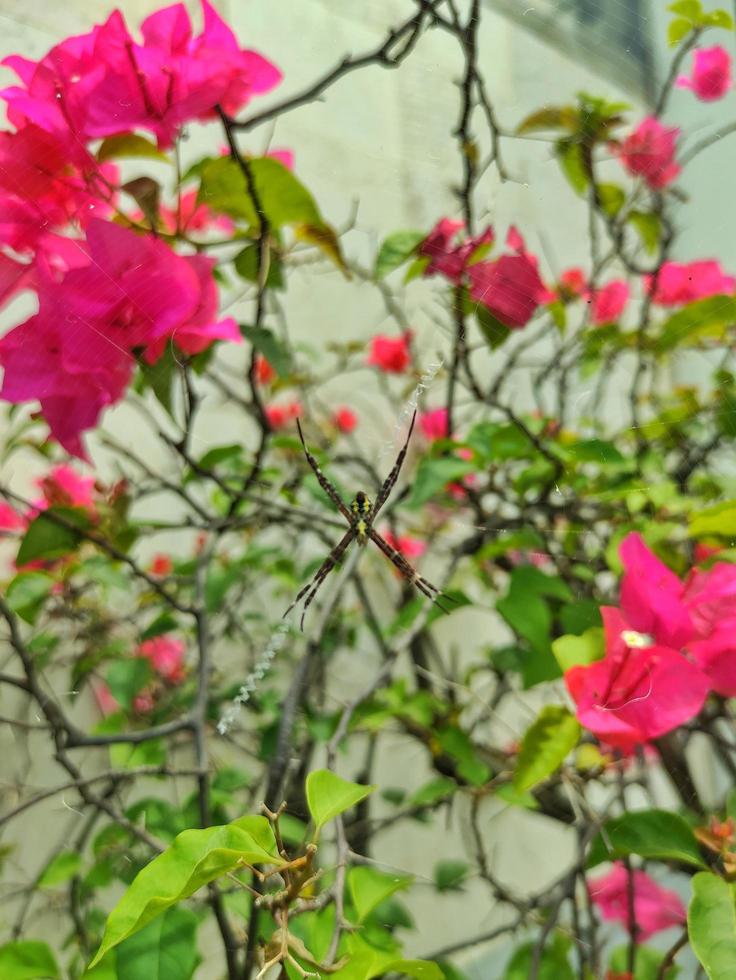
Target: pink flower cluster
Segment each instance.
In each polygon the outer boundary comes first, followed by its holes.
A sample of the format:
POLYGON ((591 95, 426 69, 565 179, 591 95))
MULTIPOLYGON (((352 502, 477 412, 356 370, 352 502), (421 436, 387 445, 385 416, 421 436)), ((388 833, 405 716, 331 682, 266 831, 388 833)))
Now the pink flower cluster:
MULTIPOLYGON (((39 312, 0 339, 0 361, 5 374, 0 397, 14 403, 37 401, 54 438, 71 453, 84 458, 82 433, 96 425, 103 410, 121 399, 130 381, 137 356, 153 364, 171 343, 187 354, 197 354, 216 340, 241 340, 235 320, 217 318, 218 296, 213 274, 214 261, 200 255, 179 256, 163 242, 105 220, 117 205, 117 167, 96 162, 91 144, 101 138, 143 130, 151 131, 162 148, 171 145, 187 122, 215 117, 217 105, 235 113, 255 95, 268 91, 281 79, 277 69, 254 51, 241 50, 233 34, 206 0, 202 0, 204 28, 196 37, 183 3, 154 13, 143 22, 141 43, 131 36, 119 11, 84 35, 67 38, 36 62, 14 55, 3 62, 18 74, 19 84, 1 91, 14 132, 0 133, 0 302, 6 302, 22 288, 38 293, 39 312)), ((196 203, 194 192, 183 196, 177 209, 160 209, 162 229, 196 230, 220 220, 196 203)))
POLYGON ((185 5, 180 3, 153 13, 141 24, 142 44, 133 39, 119 10, 112 13, 105 23, 94 27, 89 33, 66 39, 37 62, 16 55, 2 62, 15 71, 21 83, 0 93, 8 104, 8 119, 18 130, 31 123, 61 139, 67 158, 74 160, 90 140, 141 129, 154 133, 161 147, 169 147, 187 121, 214 118, 218 103, 228 113, 238 112, 253 96, 270 91, 282 79, 279 70, 255 51, 241 50, 234 35, 207 0, 202 0, 204 31, 195 38, 185 5))
POLYGON ((477 236, 468 236, 458 242, 457 237, 465 227, 463 222, 442 218, 417 248, 417 255, 429 258, 423 274, 427 276, 441 274, 456 286, 468 282, 472 298, 486 307, 503 324, 512 328, 524 327, 548 294, 539 275, 537 259, 526 250, 525 242, 516 228, 510 227, 505 245, 511 252, 492 261, 484 260, 485 253, 493 246, 495 235, 490 227, 477 236))
POLYGON ((61 464, 53 468, 47 475, 36 480, 36 486, 41 490, 41 496, 33 501, 25 514, 5 502, 0 502, 0 531, 23 531, 38 514, 52 506, 83 509, 93 520, 97 514, 97 505, 94 477, 84 477, 68 464, 61 464))
POLYGON ((648 549, 639 534, 632 533, 623 540, 620 551, 625 570, 621 585, 621 608, 605 607, 601 610, 605 629, 605 657, 588 665, 571 667, 565 674, 566 685, 576 705, 578 721, 609 745, 626 751, 661 736, 698 715, 710 690, 728 697, 736 695, 736 565, 717 561, 710 570, 692 569, 684 583, 648 549))
MULTIPOLYGON (((167 633, 142 642, 135 651, 135 656, 148 659, 156 678, 133 698, 133 710, 139 714, 148 714, 155 708, 166 688, 179 686, 186 679, 186 669, 184 664, 185 646, 183 641, 167 633)), ((121 709, 107 684, 101 682, 95 686, 94 693, 99 707, 103 714, 110 714, 121 709)))
MULTIPOLYGON (((660 931, 684 924, 686 917, 686 910, 678 894, 661 886, 644 871, 634 869, 631 873, 633 890, 633 916, 637 942, 645 942, 653 935, 660 931)), ((622 862, 616 862, 608 874, 589 882, 588 890, 592 901, 598 908, 603 919, 607 921, 620 922, 628 931, 631 926, 631 914, 629 873, 622 862)))
POLYGON ((680 133, 679 128, 663 126, 656 117, 646 117, 630 135, 619 145, 614 144, 613 148, 630 174, 642 178, 648 186, 654 190, 660 190, 672 183, 680 173, 680 167, 675 160, 676 140, 680 133))
POLYGON ((700 101, 715 101, 721 99, 733 86, 731 74, 731 59, 729 53, 722 47, 717 45, 710 48, 696 49, 693 53, 693 63, 691 76, 679 75, 675 83, 678 87, 691 90, 700 101))
POLYGON ((645 276, 645 287, 648 292, 653 294, 653 302, 663 306, 675 306, 682 305, 715 295, 732 295, 736 290, 736 278, 725 274, 716 260, 703 260, 686 263, 668 261, 663 264, 657 277, 645 276))
POLYGON ((622 279, 613 280, 600 287, 590 288, 583 270, 577 267, 573 267, 562 272, 555 291, 548 294, 546 298, 548 302, 558 299, 568 303, 578 299, 585 299, 591 305, 591 320, 596 326, 617 321, 625 309, 630 297, 630 290, 627 282, 622 279))

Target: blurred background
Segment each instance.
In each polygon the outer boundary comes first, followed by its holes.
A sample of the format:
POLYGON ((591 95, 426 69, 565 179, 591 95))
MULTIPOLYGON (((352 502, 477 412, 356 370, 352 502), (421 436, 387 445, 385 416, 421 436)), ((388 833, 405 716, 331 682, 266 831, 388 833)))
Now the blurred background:
MULTIPOLYGON (((429 230, 441 215, 458 216, 453 187, 460 180, 460 163, 453 133, 459 109, 458 82, 462 66, 456 42, 437 31, 427 33, 397 72, 372 66, 342 78, 318 101, 299 108, 242 137, 242 149, 257 154, 269 147, 293 149, 297 174, 315 196, 325 217, 339 229, 349 227, 342 244, 349 257, 369 269, 382 238, 400 228, 429 230)), ((501 129, 510 133, 535 108, 574 101, 579 90, 630 104, 632 121, 646 114, 668 69, 665 0, 482 0, 481 65, 501 129)), ((301 90, 345 56, 373 48, 391 28, 411 14, 413 5, 404 0, 212 0, 245 46, 258 49, 281 68, 285 79, 277 91, 258 102, 259 109, 301 90)), ((490 170, 480 186, 479 215, 495 225, 498 240, 516 223, 542 261, 544 277, 554 279, 565 266, 586 264, 587 222, 585 210, 561 175, 549 139, 535 136, 502 142, 504 164, 512 179, 503 182, 490 170)), ((346 324, 355 339, 398 330, 372 284, 309 268, 294 274, 283 305, 292 335, 304 343, 345 339, 346 324)), ((673 259, 719 257, 727 273, 736 271, 736 194, 727 193, 734 167, 733 146, 726 140, 695 161, 678 184, 686 194, 698 188, 698 207, 685 208, 673 259)), ((522 884, 551 880, 569 857, 572 841, 560 825, 489 801, 488 830, 499 879, 522 884)), ((17 53, 36 59, 66 35, 84 32, 108 16, 113 5, 105 0, 0 0, 0 56, 17 53)), ((410 909, 418 928, 406 946, 409 954, 426 955, 463 937, 490 930, 498 922, 485 891, 471 882, 464 893, 439 896, 430 888, 413 893, 410 909)), ((443 832, 417 823, 410 835, 388 831, 383 843, 398 869, 426 876, 427 858, 442 842, 443 858, 465 857, 462 823, 443 832)), ((684 127, 688 143, 736 119, 736 94, 706 105, 675 89, 666 121, 684 127)), ((425 281, 405 288, 404 310, 422 340, 422 358, 431 363, 442 343, 444 308, 425 281)), ((0 780, 45 785, 43 766, 16 754, 9 732, 0 737, 0 780)), ((406 789, 421 785, 427 776, 422 761, 386 757, 382 782, 390 785, 393 771, 406 789)), ((496 976, 507 950, 503 946, 469 954, 463 969, 474 979, 496 976)), ((64 814, 61 802, 55 810, 32 810, 23 828, 25 853, 31 858, 54 813, 64 814)), ((218 126, 194 128, 183 153, 190 159, 217 151, 224 139, 218 126)), ((106 414, 105 424, 120 440, 145 440, 123 405, 106 414)), ((334 380, 336 400, 349 391, 354 407, 368 418, 375 414, 369 385, 356 391, 354 381, 334 380)), ((164 3, 153 0, 125 0, 118 4, 131 28, 164 3)), ((678 362, 679 381, 691 383, 706 376, 703 354, 692 354, 678 362)), ((213 432, 228 425, 227 406, 216 405, 209 416, 213 432)), ((34 476, 32 461, 27 472, 9 474, 16 489, 24 493, 34 476)), ((17 322, 23 298, 3 311, 3 328, 17 322)), ((39 936, 47 923, 53 929, 53 913, 46 912, 32 930, 39 936)), ((13 84, 14 76, 3 67, 0 84, 13 84)), ((240 296, 226 298, 236 316, 240 296)), ((230 350, 233 365, 241 363, 242 351, 230 350)), ((197 18, 199 4, 186 3, 197 18)), ((718 43, 734 44, 729 34, 718 43)), ((207 443, 206 426, 198 436, 207 443)))

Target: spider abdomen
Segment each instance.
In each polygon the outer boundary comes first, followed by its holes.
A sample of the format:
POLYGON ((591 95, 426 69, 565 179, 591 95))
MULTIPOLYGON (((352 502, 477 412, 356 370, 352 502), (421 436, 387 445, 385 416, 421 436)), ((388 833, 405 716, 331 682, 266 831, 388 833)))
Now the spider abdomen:
POLYGON ((365 545, 369 539, 368 537, 371 526, 372 503, 368 497, 363 491, 359 491, 355 497, 351 504, 351 511, 354 516, 354 528, 356 535, 356 539, 359 545, 365 545))

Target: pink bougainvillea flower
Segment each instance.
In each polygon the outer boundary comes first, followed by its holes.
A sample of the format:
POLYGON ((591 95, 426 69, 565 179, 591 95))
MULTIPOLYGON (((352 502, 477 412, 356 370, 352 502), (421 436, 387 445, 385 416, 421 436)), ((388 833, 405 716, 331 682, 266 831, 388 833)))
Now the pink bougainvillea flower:
POLYGON ((664 188, 675 180, 681 169, 674 159, 677 138, 681 130, 675 127, 665 127, 655 117, 646 117, 618 148, 618 155, 631 176, 641 176, 650 188, 657 190, 664 188))
POLYGON ((409 560, 415 559, 423 555, 426 550, 426 543, 423 541, 410 535, 395 536, 390 530, 385 530, 382 535, 388 544, 402 555, 409 560))
POLYGON ((270 427, 273 431, 285 428, 296 418, 301 416, 302 412, 301 402, 294 401, 280 405, 272 405, 266 406, 265 411, 266 417, 270 427))
POLYGON ((155 360, 170 340, 187 353, 197 353, 216 339, 240 340, 236 322, 230 318, 216 322, 217 292, 212 273, 212 260, 200 255, 179 257, 165 243, 104 221, 94 220, 89 223, 86 242, 76 242, 78 252, 86 257, 86 264, 68 270, 60 279, 51 269, 37 268, 40 313, 9 332, 0 342, 0 363, 5 369, 1 398, 13 402, 40 400, 42 413, 55 437, 70 453, 84 457, 80 433, 95 426, 103 409, 119 401, 129 382, 134 365, 133 351, 144 350, 148 362, 155 360))
POLYGON ((733 86, 731 75, 731 59, 727 50, 717 45, 710 48, 697 49, 693 51, 693 62, 691 76, 680 75, 676 81, 676 85, 681 88, 690 89, 700 101, 714 101, 722 98, 733 86))
MULTIPOLYGON (((33 281, 33 271, 30 266, 19 262, 5 255, 0 252, 0 307, 8 301, 17 293, 30 286, 33 281)), ((0 228, 3 220, 0 216, 0 228)), ((3 204, 0 200, 0 209, 3 204)))
POLYGON ((150 574, 156 577, 164 578, 170 575, 173 570, 173 563, 170 556, 163 554, 158 554, 154 556, 149 568, 150 574))
POLYGON ((95 700, 100 711, 105 716, 112 714, 120 710, 120 706, 110 690, 109 686, 105 682, 101 681, 94 685, 92 689, 95 700))
POLYGON ((228 113, 236 113, 254 96, 271 90, 282 78, 276 67, 254 51, 240 49, 234 35, 207 1, 203 0, 204 28, 195 38, 185 5, 177 4, 152 14, 142 23, 143 44, 136 43, 130 35, 121 14, 117 11, 87 34, 66 39, 37 63, 13 56, 3 62, 17 73, 21 83, 0 93, 7 102, 10 121, 19 129, 29 121, 66 139, 67 145, 79 147, 96 138, 137 129, 151 130, 162 147, 169 147, 186 121, 213 118, 218 104, 228 113))
POLYGON ((434 441, 448 437, 448 413, 446 408, 437 408, 420 414, 418 420, 420 429, 427 439, 434 441))
POLYGON ((591 295, 592 307, 592 319, 596 326, 617 321, 623 312, 629 298, 629 287, 625 280, 614 280, 606 285, 593 291, 591 295))
POLYGON ((332 416, 332 420, 337 429, 344 433, 351 433, 356 427, 358 423, 358 417, 349 407, 341 407, 334 412, 332 416))
POLYGON ((548 294, 538 272, 536 260, 526 253, 514 255, 505 255, 492 262, 479 262, 469 267, 470 291, 472 299, 485 305, 496 318, 508 327, 517 328, 525 326, 531 318, 540 303, 544 302, 548 294))
POLYGON ((453 243, 460 231, 465 227, 464 222, 443 218, 435 226, 429 234, 420 244, 417 249, 417 255, 428 257, 430 261, 423 272, 424 277, 439 274, 443 275, 453 283, 459 284, 468 265, 480 250, 489 248, 493 244, 494 234, 492 228, 488 227, 480 235, 467 237, 457 245, 453 243))
MULTIPOLYGON (((632 873, 634 923, 636 927, 636 942, 645 942, 653 935, 660 931, 684 924, 686 917, 686 909, 677 893, 660 885, 646 873, 635 869, 632 873)), ((631 928, 630 911, 630 883, 629 872, 622 862, 615 862, 609 873, 588 883, 590 897, 599 910, 603 919, 607 921, 620 922, 627 930, 631 928)))
POLYGON ((255 365, 255 378, 258 383, 264 385, 270 384, 276 376, 276 372, 266 358, 261 355, 257 355, 255 365))
POLYGON ((653 293, 653 302, 665 306, 681 305, 714 295, 732 295, 736 290, 736 278, 725 274, 717 260, 704 260, 688 263, 664 262, 657 277, 644 276, 645 286, 648 292, 653 293))
POLYGON ((173 684, 181 683, 186 675, 184 664, 185 645, 183 641, 170 635, 160 635, 141 643, 137 650, 137 656, 144 657, 149 660, 153 669, 159 677, 173 684))
POLYGON ((193 271, 198 292, 196 303, 189 316, 171 330, 168 337, 161 337, 149 344, 144 357, 150 363, 155 363, 163 352, 168 339, 174 342, 179 349, 189 354, 199 353, 207 348, 216 340, 225 340, 235 343, 242 343, 242 337, 237 323, 231 316, 217 321, 218 297, 217 288, 212 272, 216 264, 216 259, 197 254, 188 256, 178 257, 193 271))
POLYGON ((708 681, 701 669, 672 647, 652 644, 651 637, 637 631, 618 609, 604 606, 601 610, 605 630, 606 650, 604 658, 585 666, 576 666, 566 671, 565 680, 570 694, 576 704, 576 714, 581 724, 611 746, 625 749, 653 740, 686 722, 700 711, 708 692, 708 681))
POLYGON ((377 335, 371 339, 370 351, 367 361, 368 365, 373 365, 387 373, 403 373, 409 366, 411 362, 410 344, 412 335, 409 330, 397 337, 391 337, 384 335, 377 335))
POLYGON ((649 550, 639 533, 630 533, 621 543, 619 553, 625 569, 621 584, 621 607, 632 629, 651 636, 654 643, 679 649, 693 636, 694 630, 693 622, 684 601, 685 586, 675 574, 649 550))
POLYGON ((85 510, 91 515, 96 514, 96 502, 94 496, 95 481, 94 477, 84 477, 68 464, 60 464, 52 469, 48 475, 38 479, 36 483, 43 493, 43 498, 33 503, 33 509, 37 511, 56 506, 67 507, 77 507, 85 510))
POLYGON ((11 505, 4 501, 0 501, 0 533, 6 531, 13 532, 23 530, 27 525, 27 519, 21 514, 14 509, 11 505))
POLYGON ((560 294, 560 298, 567 300, 585 295, 587 291, 587 279, 584 270, 578 267, 571 267, 560 274, 558 285, 558 289, 560 294))
MULTIPOLYGON (((159 216, 161 229, 171 234, 189 234, 193 232, 203 232, 216 228, 227 234, 231 234, 234 229, 234 221, 226 215, 217 215, 209 209, 206 204, 198 203, 198 193, 196 188, 182 194, 176 206, 170 208, 164 205, 159 206, 159 216)), ((130 217, 139 222, 143 217, 142 212, 136 212, 130 217)))

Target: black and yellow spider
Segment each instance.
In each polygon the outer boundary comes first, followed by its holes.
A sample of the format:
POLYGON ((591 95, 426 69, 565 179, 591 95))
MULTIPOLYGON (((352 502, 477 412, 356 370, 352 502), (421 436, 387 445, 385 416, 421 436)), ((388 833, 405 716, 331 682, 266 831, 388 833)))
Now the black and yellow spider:
POLYGON ((417 572, 398 550, 392 547, 374 528, 375 519, 388 498, 398 478, 408 447, 416 419, 416 410, 413 414, 406 440, 391 471, 380 488, 374 505, 363 491, 358 491, 349 508, 344 502, 335 488, 322 472, 307 447, 298 418, 297 426, 306 457, 321 486, 349 524, 349 530, 333 549, 311 580, 298 594, 284 614, 288 615, 306 594, 300 622, 302 630, 306 612, 324 580, 340 559, 353 540, 357 540, 358 546, 365 546, 369 540, 373 541, 406 579, 440 607, 445 612, 449 612, 438 599, 440 595, 449 598, 417 572))

